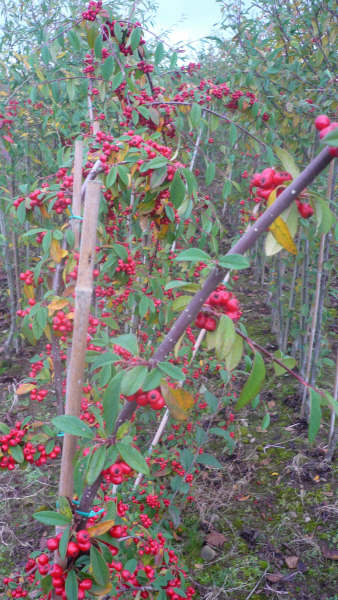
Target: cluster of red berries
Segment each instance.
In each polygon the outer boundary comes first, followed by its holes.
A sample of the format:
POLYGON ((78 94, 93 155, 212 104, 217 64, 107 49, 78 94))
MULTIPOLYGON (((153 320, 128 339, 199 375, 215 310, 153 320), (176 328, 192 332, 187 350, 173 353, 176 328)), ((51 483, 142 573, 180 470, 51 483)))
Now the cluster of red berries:
MULTIPOLYGON (((319 115, 315 120, 315 127, 319 132, 319 136, 321 140, 329 133, 335 130, 338 126, 338 122, 332 122, 327 115, 319 115)), ((330 147, 329 150, 330 154, 335 157, 338 157, 338 147, 330 147)))
POLYGON ((147 406, 154 410, 161 410, 165 405, 165 401, 159 389, 153 389, 153 390, 146 392, 139 390, 134 394, 126 397, 128 401, 136 401, 137 405, 142 407, 147 406))
POLYGON ((131 468, 128 464, 123 461, 120 461, 113 464, 107 469, 102 472, 103 476, 105 480, 110 482, 115 485, 119 485, 128 478, 132 472, 131 468))
POLYGON ((25 282, 24 283, 27 285, 34 285, 34 275, 33 271, 29 270, 24 271, 26 272, 21 272, 19 276, 20 280, 25 282))
POLYGON ((255 187, 255 195, 253 199, 255 203, 267 202, 268 199, 271 193, 277 188, 277 196, 283 191, 285 182, 293 180, 291 174, 287 172, 279 172, 269 166, 261 172, 254 174, 250 182, 250 194, 255 187))
POLYGON ((52 326, 55 333, 60 335, 65 336, 71 333, 73 329, 73 322, 64 312, 64 311, 59 310, 53 318, 52 322, 52 326))
MULTIPOLYGON (((227 291, 223 286, 217 288, 214 292, 212 292, 206 301, 206 305, 210 307, 218 313, 224 313, 233 320, 236 321, 241 317, 242 313, 240 310, 238 299, 234 296, 232 292, 227 291)), ((195 325, 201 329, 204 329, 208 331, 214 331, 217 326, 217 320, 218 314, 211 314, 202 310, 197 316, 195 323, 195 325)))
MULTIPOLYGON (((276 196, 278 197, 285 188, 284 183, 292 180, 291 174, 287 172, 279 172, 269 166, 261 172, 254 174, 250 182, 250 193, 254 187, 255 189, 255 197, 252 199, 257 203, 266 202, 273 191, 276 190, 276 196)), ((311 205, 296 199, 297 210, 302 217, 307 219, 313 215, 314 211, 311 205)))
POLYGON ((57 198, 53 205, 53 210, 58 214, 62 214, 67 207, 71 205, 72 201, 71 198, 69 198, 65 197, 64 191, 60 190, 57 194, 57 198))
POLYGON ((42 443, 35 446, 29 441, 24 443, 24 438, 27 434, 29 430, 29 426, 27 425, 22 426, 22 421, 15 422, 15 427, 9 430, 9 432, 1 436, 0 437, 0 449, 2 456, 0 460, 0 469, 13 470, 19 461, 23 462, 24 459, 26 462, 40 466, 46 463, 48 459, 54 459, 58 457, 61 451, 60 447, 55 445, 51 451, 48 454, 44 445, 42 443), (20 447, 22 454, 22 458, 16 454, 14 459, 11 450, 15 447, 20 447))
POLYGON ((39 389, 35 388, 30 392, 30 398, 32 401, 43 402, 48 393, 48 390, 44 389, 37 390, 39 389))
POLYGON ((82 16, 83 20, 94 21, 96 20, 97 13, 98 15, 101 10, 102 6, 102 0, 98 0, 97 2, 93 0, 90 0, 90 1, 86 10, 86 11, 82 12, 82 16))

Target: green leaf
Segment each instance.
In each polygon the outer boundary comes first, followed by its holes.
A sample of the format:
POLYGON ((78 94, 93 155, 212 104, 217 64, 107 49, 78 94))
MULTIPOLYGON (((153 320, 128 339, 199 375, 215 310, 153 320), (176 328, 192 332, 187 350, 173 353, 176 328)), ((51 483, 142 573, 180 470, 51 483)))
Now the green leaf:
POLYGON ((47 575, 41 579, 39 583, 41 586, 43 593, 47 595, 51 590, 53 586, 52 585, 52 579, 51 575, 47 575))
POLYGON ((119 372, 110 382, 108 386, 104 392, 103 399, 103 417, 105 421, 105 429, 108 434, 112 433, 117 415, 119 411, 120 405, 120 396, 121 382, 124 375, 124 372, 119 372))
POLYGON ((245 269, 249 268, 250 262, 248 258, 242 255, 236 254, 230 254, 232 255, 219 256, 218 261, 219 265, 224 268, 236 270, 245 269))
POLYGON ((51 60, 51 56, 47 45, 43 45, 41 49, 41 56, 44 63, 48 66, 51 60))
POLYGON ((114 71, 115 61, 114 63, 114 58, 110 55, 100 67, 101 72, 104 80, 108 82, 111 76, 114 71))
POLYGON ((64 531, 61 537, 59 544, 58 552, 59 552, 61 559, 65 559, 71 530, 70 526, 68 526, 64 531))
POLYGON ((138 346, 137 337, 133 334, 122 334, 122 335, 115 337, 111 340, 113 344, 116 344, 122 347, 128 351, 134 356, 137 356, 139 351, 138 346))
POLYGON ((10 428, 5 424, 6 423, 0 422, 0 432, 1 432, 6 435, 7 434, 10 432, 10 428))
POLYGON ((189 289, 189 291, 198 291, 199 287, 198 284, 193 284, 185 282, 187 281, 178 280, 174 280, 165 285, 167 286, 163 289, 167 290, 184 287, 186 288, 192 285, 193 289, 189 289))
POLYGON ((71 45, 75 51, 79 51, 81 48, 81 41, 79 37, 75 31, 73 30, 75 29, 71 29, 68 33, 67 35, 71 45))
MULTIPOLYGON (((290 369, 293 369, 297 362, 296 359, 290 356, 285 355, 279 350, 274 353, 275 358, 279 359, 284 365, 290 369)), ((286 370, 278 364, 274 362, 273 363, 273 368, 275 372, 276 376, 282 375, 282 374, 286 373, 286 370)))
POLYGON ((336 127, 333 131, 329 132, 325 137, 321 139, 321 143, 322 143, 329 146, 334 147, 338 146, 338 128, 336 127))
POLYGON ((100 60, 102 60, 102 49, 103 45, 102 40, 102 36, 100 35, 99 34, 96 38, 94 45, 94 50, 96 58, 97 58, 100 60))
POLYGON ((229 141, 231 146, 233 146, 237 140, 237 129, 234 123, 232 123, 230 124, 229 133, 229 141))
POLYGON ((116 180, 117 174, 117 168, 114 164, 110 170, 106 178, 106 187, 109 188, 113 186, 116 180))
POLYGON ((176 171, 170 187, 170 200, 173 204, 175 208, 178 208, 182 203, 184 201, 186 189, 181 177, 178 171, 176 171))
POLYGON ((134 52, 138 46, 139 46, 142 34, 142 29, 139 27, 135 27, 137 28, 134 28, 130 36, 129 41, 126 46, 130 45, 130 46, 134 52))
POLYGON ((316 210, 317 228, 317 232, 323 234, 327 234, 333 226, 335 224, 336 220, 334 215, 330 209, 328 204, 323 198, 317 197, 315 202, 316 210))
POLYGON ((72 519, 72 512, 70 504, 68 499, 64 496, 59 496, 58 512, 69 519, 72 519))
POLYGON ((230 351, 235 339, 235 328, 232 320, 228 316, 223 314, 219 320, 218 326, 215 333, 215 344, 217 357, 221 359, 225 357, 230 351))
POLYGON ((268 427, 270 423, 270 414, 268 413, 266 413, 263 419, 261 427, 262 430, 266 430, 268 427))
POLYGON ((16 212, 16 214, 20 224, 22 225, 25 223, 26 219, 26 209, 25 202, 21 202, 16 212))
POLYGON ((203 453, 203 454, 197 456, 196 461, 201 464, 218 468, 222 468, 222 464, 212 455, 207 453, 203 453))
POLYGON ((119 178, 123 184, 124 184, 127 188, 129 184, 128 169, 123 165, 119 165, 117 166, 118 174, 119 178))
POLYGON ((226 368, 229 372, 236 368, 240 361, 242 357, 243 353, 243 341, 240 336, 236 334, 232 345, 231 346, 230 351, 226 354, 225 359, 226 368))
POLYGON ((76 575, 74 570, 72 570, 68 572, 66 580, 65 585, 66 596, 67 600, 77 600, 78 598, 78 583, 76 575))
POLYGON ((178 311, 182 311, 189 303, 192 299, 192 296, 188 295, 182 295, 175 298, 175 299, 172 304, 171 307, 174 312, 178 311))
POLYGON ((141 454, 141 453, 132 446, 122 441, 116 443, 116 447, 122 458, 130 467, 136 471, 144 474, 149 476, 149 468, 144 457, 141 454))
POLYGON ((53 511, 40 511, 33 514, 33 517, 40 522, 47 525, 59 526, 68 525, 71 523, 71 519, 57 512, 53 511))
MULTIPOLYGON (((150 182, 150 188, 153 189, 160 186, 163 183, 167 176, 167 166, 163 166, 163 167, 155 169, 151 175, 150 182)), ((169 207, 165 204, 165 208, 169 207)), ((173 210, 171 206, 171 210, 173 210)))
POLYGON ((205 175, 205 183, 208 187, 213 181, 215 176, 216 168, 215 163, 212 162, 208 164, 205 175))
POLYGON ((122 83, 124 79, 124 75, 123 72, 119 71, 113 78, 111 84, 111 91, 115 91, 122 83))
POLYGON ((52 422, 56 429, 59 431, 77 436, 83 438, 87 439, 91 439, 94 437, 95 433, 87 424, 75 416, 69 415, 60 415, 52 419, 52 422))
POLYGON ((193 127, 197 128, 200 124, 202 116, 202 112, 200 104, 194 103, 191 108, 190 112, 190 116, 191 122, 193 127))
POLYGON ((92 570, 92 575, 97 583, 102 586, 106 586, 108 583, 110 578, 109 569, 102 555, 93 544, 90 549, 90 563, 92 570))
POLYGON ((142 387, 143 391, 146 392, 152 390, 156 388, 160 385, 161 380, 163 377, 163 373, 157 368, 156 368, 148 372, 142 387))
POLYGON ((22 446, 17 445, 9 448, 9 453, 12 457, 17 463, 21 464, 25 461, 23 451, 21 447, 22 446))
POLYGON ((316 437, 320 427, 322 413, 321 408, 321 398, 319 394, 314 390, 310 389, 310 414, 309 425, 308 436, 310 443, 313 443, 316 437))
POLYGON ((265 379, 265 375, 266 371, 264 362, 260 353, 256 351, 255 355, 251 373, 241 392, 240 397, 236 405, 236 409, 242 408, 248 404, 259 392, 262 386, 265 379))
POLYGON ((119 22, 117 20, 114 25, 114 35, 118 42, 121 43, 123 40, 123 31, 121 26, 119 22))
POLYGON ((113 249, 116 254, 124 261, 127 261, 128 257, 128 252, 126 248, 121 244, 113 244, 113 249))
POLYGON ((98 35, 97 30, 98 29, 94 26, 87 28, 87 38, 88 44, 91 49, 94 49, 95 41, 98 35))
POLYGON ((158 364, 158 368, 166 375, 175 380, 182 381, 185 379, 185 375, 183 374, 181 369, 169 362, 161 362, 159 363, 158 364))
POLYGON ((274 151, 276 155, 277 155, 285 170, 286 171, 287 171, 292 175, 293 179, 294 179, 298 176, 300 172, 295 162, 293 157, 287 151, 283 149, 278 147, 274 147, 274 151))
POLYGON ((86 480, 88 485, 92 485, 96 480, 100 474, 103 469, 105 461, 106 455, 106 449, 104 446, 100 446, 92 455, 89 463, 86 476, 86 480))
POLYGON ((121 383, 121 391, 124 395, 129 396, 135 393, 140 389, 141 389, 146 377, 148 372, 146 366, 138 366, 124 372, 124 376, 121 383))
POLYGON ((183 251, 178 255, 176 256, 174 260, 178 261, 197 262, 209 262, 212 260, 210 256, 205 252, 204 251, 199 249, 200 248, 192 248, 183 251))
POLYGON ((159 43, 156 48, 155 53, 155 65, 158 66, 165 56, 165 51, 164 46, 162 42, 159 42, 159 43))

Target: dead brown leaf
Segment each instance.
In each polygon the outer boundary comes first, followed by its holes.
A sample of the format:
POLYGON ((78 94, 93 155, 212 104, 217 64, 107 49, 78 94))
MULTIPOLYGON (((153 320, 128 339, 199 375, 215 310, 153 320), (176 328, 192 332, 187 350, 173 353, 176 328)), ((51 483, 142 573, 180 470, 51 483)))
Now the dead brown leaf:
POLYGON ((325 542, 321 542, 320 546, 323 556, 328 559, 333 560, 338 560, 338 548, 330 549, 326 543, 325 542))
POLYGON ((283 574, 279 572, 277 572, 275 573, 268 574, 267 573, 266 578, 270 583, 277 583, 283 579, 283 574))
POLYGON ((292 569, 296 568, 299 560, 299 557, 297 556, 288 556, 284 557, 286 565, 288 566, 288 568, 292 569))
POLYGON ((217 547, 222 547, 226 541, 228 539, 222 534, 215 530, 212 530, 206 537, 206 542, 211 545, 217 547))

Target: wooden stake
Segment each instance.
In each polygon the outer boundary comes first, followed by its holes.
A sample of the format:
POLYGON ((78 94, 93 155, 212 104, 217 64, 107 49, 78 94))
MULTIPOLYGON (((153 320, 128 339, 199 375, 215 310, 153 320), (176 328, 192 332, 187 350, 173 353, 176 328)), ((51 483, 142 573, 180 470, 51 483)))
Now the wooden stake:
MULTIPOLYGON (((83 223, 77 281, 75 291, 74 328, 66 389, 66 396, 65 415, 80 416, 81 402, 87 342, 88 321, 93 289, 93 270, 95 258, 96 235, 100 195, 100 181, 89 181, 87 187, 86 192, 83 223)), ((76 447, 77 438, 70 434, 65 434, 63 447, 59 488, 59 496, 66 496, 71 499, 73 494, 73 463, 76 447)))
MULTIPOLYGON (((72 213, 73 217, 82 217, 81 196, 82 174, 83 148, 83 144, 82 140, 76 140, 75 143, 74 162, 73 181, 72 213)), ((75 218, 71 218, 71 225, 74 235, 75 240, 74 243, 74 248, 79 249, 80 241, 81 219, 75 218)))

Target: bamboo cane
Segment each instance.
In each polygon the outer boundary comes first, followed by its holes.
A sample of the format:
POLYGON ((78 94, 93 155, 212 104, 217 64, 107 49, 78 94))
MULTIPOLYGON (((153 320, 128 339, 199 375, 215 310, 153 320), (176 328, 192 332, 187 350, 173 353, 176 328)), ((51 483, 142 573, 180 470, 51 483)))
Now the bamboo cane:
MULTIPOLYGON (((100 183, 96 181, 90 181, 87 186, 85 199, 84 214, 77 281, 75 291, 74 333, 73 334, 69 369, 67 378, 65 415, 80 416, 81 402, 87 340, 88 321, 93 289, 93 270, 95 258, 96 235, 100 194, 100 183)), ((73 494, 73 463, 76 447, 76 437, 70 434, 65 434, 62 456, 59 489, 59 495, 71 498, 73 494)))

